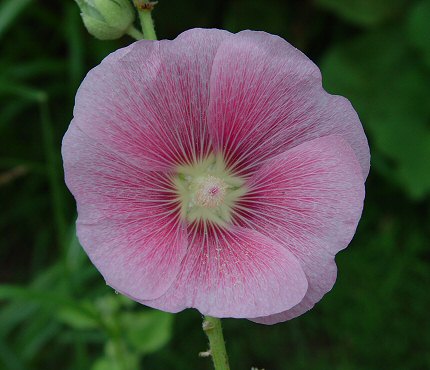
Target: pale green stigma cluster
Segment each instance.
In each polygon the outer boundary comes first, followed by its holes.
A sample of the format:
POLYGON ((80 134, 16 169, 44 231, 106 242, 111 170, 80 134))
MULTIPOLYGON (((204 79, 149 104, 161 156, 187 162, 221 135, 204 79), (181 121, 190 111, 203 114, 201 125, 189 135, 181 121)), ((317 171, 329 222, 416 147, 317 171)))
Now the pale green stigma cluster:
POLYGON ((220 226, 224 226, 232 221, 232 214, 234 206, 238 199, 246 193, 245 181, 241 178, 232 174, 228 169, 222 156, 211 154, 211 155, 190 165, 179 166, 173 179, 181 209, 181 217, 191 223, 197 221, 210 222, 220 226))

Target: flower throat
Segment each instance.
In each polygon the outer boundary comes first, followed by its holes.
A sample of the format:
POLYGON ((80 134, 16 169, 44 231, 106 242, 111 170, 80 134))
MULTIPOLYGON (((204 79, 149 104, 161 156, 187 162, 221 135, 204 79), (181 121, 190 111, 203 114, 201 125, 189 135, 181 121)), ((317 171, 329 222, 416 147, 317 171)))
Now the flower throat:
POLYGON ((246 193, 245 181, 240 177, 234 176, 227 167, 223 158, 220 154, 216 155, 212 154, 207 157, 192 164, 177 167, 175 176, 173 180, 180 205, 180 209, 181 217, 190 223, 202 221, 203 222, 210 222, 220 226, 224 226, 231 223, 234 206, 238 199, 246 193))

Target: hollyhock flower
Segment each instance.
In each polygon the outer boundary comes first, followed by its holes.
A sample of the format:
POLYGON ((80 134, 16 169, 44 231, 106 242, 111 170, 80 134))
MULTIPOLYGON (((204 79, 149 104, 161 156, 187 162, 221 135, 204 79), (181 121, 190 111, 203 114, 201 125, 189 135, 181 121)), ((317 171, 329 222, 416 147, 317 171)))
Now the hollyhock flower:
POLYGON ((356 112, 345 98, 328 94, 322 88, 320 70, 307 57, 281 38, 262 32, 245 31, 234 34, 220 30, 193 29, 183 33, 173 41, 139 41, 108 56, 86 76, 77 94, 73 120, 64 138, 63 153, 66 182, 76 199, 78 210, 77 231, 80 242, 109 285, 118 291, 143 304, 173 313, 191 307, 211 316, 246 318, 268 324, 287 320, 307 311, 331 289, 336 279, 335 254, 347 246, 352 238, 362 211, 364 185, 369 169, 369 151, 367 141, 356 112))

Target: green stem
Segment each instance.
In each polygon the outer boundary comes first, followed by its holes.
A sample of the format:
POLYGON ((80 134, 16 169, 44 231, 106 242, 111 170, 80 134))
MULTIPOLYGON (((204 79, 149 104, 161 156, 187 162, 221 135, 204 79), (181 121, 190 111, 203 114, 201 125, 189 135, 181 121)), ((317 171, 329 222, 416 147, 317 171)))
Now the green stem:
POLYGON ((143 33, 143 38, 149 40, 157 40, 154 24, 151 13, 155 3, 145 0, 135 0, 134 3, 137 9, 143 33))
POLYGON ((144 35, 137 29, 132 25, 131 25, 127 31, 127 34, 133 38, 137 40, 139 40, 144 39, 144 35))
POLYGON ((222 329, 221 323, 220 319, 209 316, 205 316, 203 323, 203 329, 209 339, 210 351, 214 364, 215 370, 230 370, 222 329))

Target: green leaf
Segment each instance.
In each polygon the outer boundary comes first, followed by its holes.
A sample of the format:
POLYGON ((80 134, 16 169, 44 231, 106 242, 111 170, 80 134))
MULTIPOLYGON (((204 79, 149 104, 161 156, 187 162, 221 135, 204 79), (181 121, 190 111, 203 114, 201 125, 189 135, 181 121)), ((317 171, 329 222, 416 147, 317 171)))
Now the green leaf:
POLYGON ((66 38, 68 42, 69 62, 68 67, 71 83, 73 87, 72 91, 74 92, 77 88, 84 75, 84 69, 83 71, 84 62, 85 48, 83 40, 82 29, 80 22, 80 16, 77 8, 70 3, 67 8, 65 25, 66 38))
POLYGON ((46 312, 42 314, 39 314, 27 323, 24 328, 20 331, 20 336, 17 344, 20 349, 20 356, 24 359, 28 361, 32 359, 51 341, 58 336, 61 331, 61 325, 57 322, 52 320, 49 313, 46 312))
MULTIPOLYGON (((0 285, 0 300, 11 300, 10 304, 4 306, 0 312, 0 321, 2 324, 0 327, 0 336, 14 330, 22 322, 29 319, 35 315, 40 306, 40 302, 37 298, 33 300, 33 295, 30 293, 34 290, 38 291, 47 290, 48 288, 52 289, 52 287, 59 278, 62 271, 63 266, 59 263, 42 272, 35 278, 30 287, 23 288, 9 285, 0 285)), ((42 300, 49 304, 49 301, 42 300)))
POLYGON ((121 317, 123 327, 124 327, 126 338, 139 354, 147 354, 156 351, 165 345, 170 340, 172 332, 173 316, 172 314, 154 310, 149 311, 133 312, 124 313, 121 317))
POLYGON ((47 292, 29 287, 21 287, 10 285, 2 285, 0 288, 0 300, 23 301, 39 304, 42 308, 48 309, 60 313, 60 319, 64 321, 65 317, 69 321, 75 319, 75 325, 78 320, 77 317, 79 316, 82 323, 83 316, 88 316, 88 323, 91 317, 92 319, 101 325, 98 313, 93 306, 85 302, 77 302, 62 294, 58 288, 53 292, 47 292))
POLYGON ((91 370, 116 370, 139 369, 138 364, 138 358, 134 354, 126 353, 121 363, 114 357, 110 356, 102 357, 95 362, 91 368, 91 370))
POLYGON ((139 357, 136 353, 131 353, 126 347, 125 343, 118 338, 112 338, 105 344, 105 355, 97 360, 92 367, 91 370, 131 370, 138 369, 139 357))
POLYGON ((317 4, 333 12, 345 20, 362 26, 373 26, 397 14, 407 2, 406 0, 317 0, 317 4))
POLYGON ((44 102, 47 100, 47 96, 45 92, 41 90, 35 89, 29 86, 19 84, 15 82, 2 80, 0 86, 0 97, 3 95, 7 95, 16 96, 28 99, 32 101, 40 103, 40 102, 44 102))
POLYGON ((22 361, 22 360, 9 346, 9 344, 0 337, 0 365, 3 363, 6 367, 9 370, 25 370, 26 368, 22 361))
POLYGON ((13 63, 0 63, 0 77, 1 79, 24 80, 38 77, 55 76, 61 75, 65 69, 64 62, 57 60, 53 58, 40 58, 33 60, 26 60, 19 64, 13 63))
POLYGON ((5 0, 0 6, 0 39, 2 36, 10 26, 16 18, 32 0, 5 0))
POLYGON ((32 102, 27 99, 18 99, 16 98, 8 104, 5 104, 0 111, 0 132, 17 119, 18 116, 29 106, 33 104, 32 102))
POLYGON ((86 310, 78 309, 68 306, 63 307, 59 310, 56 313, 57 318, 62 322, 66 324, 75 329, 92 329, 100 327, 99 321, 95 319, 97 316, 97 312, 94 306, 89 303, 83 303, 82 306, 85 306, 86 310), (89 315, 89 312, 94 313, 89 315))
POLYGON ((371 151, 378 150, 378 160, 373 163, 375 169, 404 188, 412 198, 421 198, 430 192, 430 165, 426 158, 430 158, 430 107, 427 101, 430 76, 417 62, 412 53, 408 50, 407 41, 398 30, 387 30, 381 32, 373 33, 360 37, 345 44, 336 46, 329 51, 323 60, 322 65, 325 86, 330 92, 343 95, 350 99, 357 110, 371 139, 371 151))
POLYGON ((92 370, 122 370, 120 366, 118 366, 114 363, 108 358, 104 357, 102 357, 95 362, 91 369, 92 370))
POLYGON ((419 49, 423 56, 428 66, 430 67, 430 0, 424 0, 417 3, 412 9, 409 15, 408 20, 408 32, 410 39, 412 45, 419 49))

